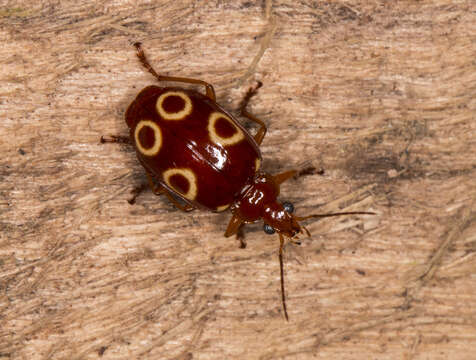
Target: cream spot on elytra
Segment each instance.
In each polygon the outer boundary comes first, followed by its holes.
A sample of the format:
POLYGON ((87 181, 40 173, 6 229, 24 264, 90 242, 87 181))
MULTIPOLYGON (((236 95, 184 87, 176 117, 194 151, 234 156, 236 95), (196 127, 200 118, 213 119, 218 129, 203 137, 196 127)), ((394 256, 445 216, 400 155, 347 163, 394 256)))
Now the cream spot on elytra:
POLYGON ((183 92, 179 91, 169 91, 160 95, 156 103, 156 108, 161 117, 166 120, 182 120, 191 113, 193 108, 191 98, 183 92))
POLYGON ((197 195, 197 178, 195 174, 191 169, 185 168, 174 168, 166 170, 163 174, 163 178, 166 184, 171 188, 180 194, 184 197, 189 200, 194 200, 197 195))
POLYGON ((137 125, 134 130, 134 137, 136 146, 140 153, 147 156, 154 156, 158 154, 162 145, 162 134, 160 128, 157 124, 150 120, 141 120, 137 125))
POLYGON ((215 143, 224 146, 234 145, 244 139, 244 134, 242 130, 226 115, 222 113, 218 112, 214 112, 210 114, 208 121, 208 130, 210 139, 215 143))

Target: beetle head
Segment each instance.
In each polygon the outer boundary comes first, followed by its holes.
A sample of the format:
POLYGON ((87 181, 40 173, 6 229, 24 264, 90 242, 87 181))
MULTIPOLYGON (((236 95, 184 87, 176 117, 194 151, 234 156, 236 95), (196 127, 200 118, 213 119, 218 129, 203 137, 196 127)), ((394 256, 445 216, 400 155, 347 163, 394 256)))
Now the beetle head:
POLYGON ((298 223, 297 218, 293 215, 294 207, 290 202, 279 203, 278 201, 265 206, 263 213, 264 231, 268 234, 273 234, 277 232, 288 238, 292 238, 297 237, 298 234, 303 232, 303 228, 307 233, 307 230, 298 223))

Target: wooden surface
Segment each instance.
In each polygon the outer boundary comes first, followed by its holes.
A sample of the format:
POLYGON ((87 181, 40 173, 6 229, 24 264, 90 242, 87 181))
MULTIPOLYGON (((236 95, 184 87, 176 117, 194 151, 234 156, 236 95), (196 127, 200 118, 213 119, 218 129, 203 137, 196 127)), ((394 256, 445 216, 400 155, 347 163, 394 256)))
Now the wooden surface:
POLYGON ((226 1, 27 1, 3 2, 0 11, 0 119, 0 213, 0 359, 474 359, 476 351, 476 224, 475 220, 476 134, 476 8, 473 1, 226 1), (200 78, 215 85, 219 102, 233 112, 248 88, 260 79, 264 84, 249 108, 270 126, 262 147, 264 169, 271 172, 313 166, 317 171, 283 185, 281 198, 293 201, 299 214, 342 210, 376 211, 377 216, 344 217, 306 223, 312 235, 299 246, 287 245, 285 266, 290 322, 283 319, 279 289, 278 238, 263 234, 260 223, 246 228, 247 249, 239 249, 237 240, 222 237, 230 215, 199 212, 184 215, 164 199, 146 191, 133 207, 126 203, 132 189, 146 180, 133 152, 125 145, 99 145, 100 135, 127 134, 123 113, 138 91, 155 80, 142 70, 130 43, 141 40, 154 66, 165 74, 200 78))

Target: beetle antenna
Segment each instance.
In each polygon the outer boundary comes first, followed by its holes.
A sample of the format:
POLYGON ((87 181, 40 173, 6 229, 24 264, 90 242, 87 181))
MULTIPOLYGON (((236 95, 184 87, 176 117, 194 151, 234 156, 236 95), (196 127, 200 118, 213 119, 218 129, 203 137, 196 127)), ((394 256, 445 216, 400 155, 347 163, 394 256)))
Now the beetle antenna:
MULTIPOLYGON (((305 220, 311 218, 318 218, 329 217, 345 215, 376 215, 375 213, 371 212, 341 212, 343 213, 339 213, 319 214, 315 214, 301 217, 297 217, 295 218, 299 221, 305 220)), ((308 234, 310 233, 306 230, 308 234)))
POLYGON ((280 269, 281 289, 281 293, 283 309, 286 320, 289 321, 286 304, 285 298, 284 277, 283 255, 284 240, 283 236, 280 232, 279 234, 280 242, 279 255, 280 269))

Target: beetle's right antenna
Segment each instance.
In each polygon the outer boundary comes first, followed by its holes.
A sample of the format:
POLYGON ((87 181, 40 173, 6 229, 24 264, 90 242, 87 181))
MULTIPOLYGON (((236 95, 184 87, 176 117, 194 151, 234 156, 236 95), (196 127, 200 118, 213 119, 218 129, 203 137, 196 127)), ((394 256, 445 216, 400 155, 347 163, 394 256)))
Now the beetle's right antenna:
POLYGON ((371 212, 343 212, 341 213, 336 213, 320 214, 316 214, 300 217, 294 217, 299 221, 305 220, 311 218, 318 218, 329 217, 345 215, 376 215, 375 213, 371 212))
POLYGON ((280 242, 279 253, 280 271, 281 289, 281 293, 283 309, 286 320, 289 321, 287 310, 285 297, 284 278, 283 254, 284 241, 284 237, 280 232, 279 234, 280 242))

